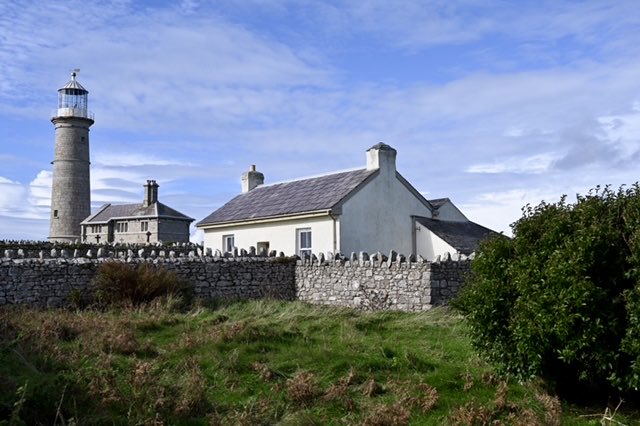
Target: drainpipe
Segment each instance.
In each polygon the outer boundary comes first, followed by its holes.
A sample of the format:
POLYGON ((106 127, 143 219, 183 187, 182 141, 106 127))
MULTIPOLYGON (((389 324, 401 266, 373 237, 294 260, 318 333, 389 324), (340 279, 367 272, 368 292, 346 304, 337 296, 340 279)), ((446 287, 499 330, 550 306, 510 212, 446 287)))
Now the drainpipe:
POLYGON ((337 216, 332 215, 334 214, 329 213, 329 216, 332 218, 333 222, 333 252, 335 256, 337 249, 337 216))

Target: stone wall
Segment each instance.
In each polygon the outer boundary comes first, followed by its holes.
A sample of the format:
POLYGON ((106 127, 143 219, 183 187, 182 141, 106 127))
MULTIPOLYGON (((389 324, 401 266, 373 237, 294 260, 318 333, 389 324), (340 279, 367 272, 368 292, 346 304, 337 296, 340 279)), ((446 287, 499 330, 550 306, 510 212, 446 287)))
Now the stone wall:
POLYGON ((310 303, 336 305, 368 310, 391 310, 414 311, 427 310, 436 305, 446 304, 458 291, 470 267, 470 260, 466 258, 454 260, 450 258, 433 262, 402 260, 391 261, 381 257, 370 260, 362 260, 362 256, 357 260, 339 260, 331 262, 307 262, 296 267, 296 290, 297 298, 310 303))
POLYGON ((92 258, 99 257, 120 258, 124 259, 135 257, 163 257, 168 256, 172 257, 189 256, 203 256, 202 246, 188 242, 137 244, 121 243, 117 242, 109 243, 104 240, 99 245, 92 241, 75 243, 61 243, 37 241, 10 241, 0 240, 0 258, 37 259, 66 258, 78 258, 83 257, 92 258))
POLYGON ((198 250, 181 253, 147 248, 109 251, 102 247, 96 251, 64 250, 39 251, 36 257, 26 256, 31 251, 20 249, 5 249, 0 260, 0 305, 23 304, 38 306, 64 306, 71 292, 86 292, 99 264, 108 261, 126 262, 133 265, 143 262, 153 263, 173 271, 193 285, 195 296, 204 300, 272 298, 283 300, 301 300, 311 303, 337 305, 370 310, 395 310, 416 311, 428 309, 435 305, 445 304, 458 290, 469 270, 470 260, 464 257, 450 258, 429 262, 391 253, 388 257, 378 253, 370 258, 365 252, 348 258, 338 255, 321 256, 303 261, 285 257, 250 256, 244 249, 237 257, 231 254, 207 256, 198 250))
POLYGON ((195 296, 204 300, 273 298, 292 301, 295 297, 295 262, 289 260, 284 262, 277 258, 218 258, 176 257, 137 258, 121 259, 80 257, 82 258, 28 259, 2 259, 0 266, 0 305, 15 304, 24 304, 43 307, 55 307, 65 305, 72 291, 86 292, 90 287, 90 282, 100 264, 108 261, 123 262, 134 265, 145 262, 166 268, 192 284, 195 296))

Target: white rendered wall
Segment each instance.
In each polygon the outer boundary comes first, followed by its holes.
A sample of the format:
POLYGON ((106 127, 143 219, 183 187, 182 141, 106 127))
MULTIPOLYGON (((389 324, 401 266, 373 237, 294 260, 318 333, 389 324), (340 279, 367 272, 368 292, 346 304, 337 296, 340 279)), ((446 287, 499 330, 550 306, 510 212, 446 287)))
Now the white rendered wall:
POLYGON ((447 202, 438 208, 438 214, 437 219, 445 221, 451 221, 464 222, 469 221, 462 213, 451 201, 447 201, 447 202))
POLYGON ((413 222, 412 215, 430 217, 432 212, 396 177, 394 169, 381 169, 380 173, 353 196, 344 203, 340 220, 340 251, 347 255, 351 252, 365 251, 371 254, 379 251, 386 254, 391 250, 407 255, 413 254, 413 222))
POLYGON ((417 254, 430 261, 434 260, 438 255, 442 255, 447 252, 453 255, 458 251, 451 246, 424 226, 417 223, 419 230, 416 230, 416 246, 417 254))
POLYGON ((328 216, 318 218, 294 219, 269 223, 262 223, 246 225, 236 225, 226 228, 204 229, 204 246, 213 250, 219 250, 223 252, 223 236, 233 234, 236 248, 249 250, 250 246, 257 247, 258 242, 269 241, 269 251, 274 250, 290 255, 296 254, 296 230, 300 228, 311 228, 312 234, 312 252, 316 254, 322 252, 334 251, 334 221, 328 216))

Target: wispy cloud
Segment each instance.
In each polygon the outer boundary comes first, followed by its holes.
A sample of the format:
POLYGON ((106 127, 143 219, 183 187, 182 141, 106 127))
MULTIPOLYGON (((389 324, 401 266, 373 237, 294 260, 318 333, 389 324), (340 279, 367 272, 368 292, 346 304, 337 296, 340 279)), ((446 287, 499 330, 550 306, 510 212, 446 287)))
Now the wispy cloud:
POLYGON ((469 173, 542 173, 548 170, 550 166, 554 161, 556 157, 552 154, 540 154, 524 158, 512 157, 507 159, 503 159, 498 162, 483 164, 472 165, 465 170, 469 173))

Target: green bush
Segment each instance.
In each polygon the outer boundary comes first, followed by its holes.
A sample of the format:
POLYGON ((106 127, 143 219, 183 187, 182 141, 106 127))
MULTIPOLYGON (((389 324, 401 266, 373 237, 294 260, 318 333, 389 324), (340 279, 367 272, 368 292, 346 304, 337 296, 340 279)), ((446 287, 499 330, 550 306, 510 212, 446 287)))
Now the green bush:
POLYGON ((454 304, 469 321, 474 346, 503 371, 522 379, 540 376, 561 389, 579 385, 585 390, 616 388, 623 391, 639 390, 640 384, 640 189, 637 184, 630 189, 614 191, 597 188, 585 196, 578 196, 576 204, 567 204, 565 198, 554 204, 542 203, 536 207, 526 206, 523 210, 523 217, 513 224, 513 239, 497 237, 482 244, 472 265, 472 274, 454 304))
POLYGON ((111 260, 100 265, 95 276, 92 281, 92 287, 98 305, 131 305, 135 306, 150 302, 159 298, 181 298, 185 302, 191 297, 191 288, 189 284, 178 277, 175 273, 164 268, 146 263, 141 263, 137 266, 111 260))

